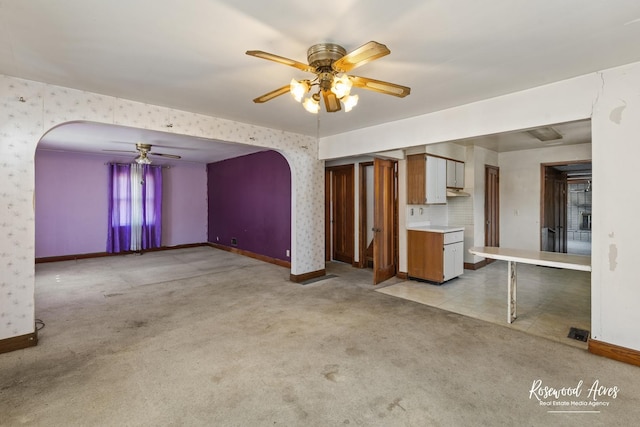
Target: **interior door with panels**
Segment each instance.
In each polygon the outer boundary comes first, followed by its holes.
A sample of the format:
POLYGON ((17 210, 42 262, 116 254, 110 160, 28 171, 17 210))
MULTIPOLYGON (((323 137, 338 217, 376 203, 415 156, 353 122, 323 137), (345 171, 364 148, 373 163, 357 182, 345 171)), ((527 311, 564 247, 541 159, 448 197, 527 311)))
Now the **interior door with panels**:
POLYGON ((354 213, 354 165, 341 166, 333 167, 328 170, 331 174, 331 193, 330 197, 331 209, 331 217, 332 259, 351 264, 354 259, 354 242, 355 236, 354 213))

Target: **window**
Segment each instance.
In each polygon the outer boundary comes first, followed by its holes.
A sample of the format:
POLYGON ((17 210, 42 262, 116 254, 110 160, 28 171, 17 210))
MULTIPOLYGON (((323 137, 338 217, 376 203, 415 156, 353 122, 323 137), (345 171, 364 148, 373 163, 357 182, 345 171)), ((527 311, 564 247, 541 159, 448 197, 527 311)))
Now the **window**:
POLYGON ((161 167, 157 166, 132 164, 109 164, 109 177, 110 189, 107 252, 137 251, 161 246, 161 224, 162 180, 161 167))

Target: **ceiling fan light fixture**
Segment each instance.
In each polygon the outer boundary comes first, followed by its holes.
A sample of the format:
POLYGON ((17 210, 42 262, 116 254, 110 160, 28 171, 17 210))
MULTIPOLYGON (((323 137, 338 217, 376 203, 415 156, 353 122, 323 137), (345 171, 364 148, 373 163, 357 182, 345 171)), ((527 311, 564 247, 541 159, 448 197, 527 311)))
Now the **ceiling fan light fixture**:
POLYGON ((135 159, 135 161, 138 164, 151 164, 151 160, 146 156, 146 153, 142 154, 135 159))
POLYGON ((402 98, 410 94, 410 88, 396 84, 364 77, 353 76, 345 74, 356 68, 389 54, 390 50, 384 45, 373 40, 348 53, 342 46, 332 43, 321 43, 311 46, 307 52, 307 64, 277 55, 258 50, 245 51, 247 55, 253 56, 293 67, 317 75, 311 80, 300 80, 292 79, 290 83, 254 99, 254 103, 264 103, 289 91, 297 102, 302 102, 305 110, 314 114, 319 113, 321 93, 327 113, 338 112, 343 104, 346 111, 350 111, 358 102, 358 96, 352 97, 350 93, 352 86, 402 98), (312 86, 318 86, 320 92, 308 97, 304 96, 311 90, 312 86))
POLYGON ((308 93, 310 86, 308 81, 306 80, 299 81, 293 78, 292 77, 290 84, 290 91, 292 95, 297 102, 302 102, 302 99, 306 93, 308 93))
POLYGON ((350 91, 352 86, 352 82, 351 82, 346 74, 343 74, 341 77, 335 76, 332 82, 331 90, 337 97, 341 99, 344 97, 349 96, 350 91))
POLYGON ((306 98, 303 103, 303 106, 305 110, 309 112, 314 114, 318 114, 320 107, 319 100, 314 99, 315 93, 314 96, 306 98))
POLYGON ((359 98, 357 94, 355 95, 349 95, 341 99, 343 103, 345 108, 345 112, 350 112, 353 107, 357 105, 359 98))

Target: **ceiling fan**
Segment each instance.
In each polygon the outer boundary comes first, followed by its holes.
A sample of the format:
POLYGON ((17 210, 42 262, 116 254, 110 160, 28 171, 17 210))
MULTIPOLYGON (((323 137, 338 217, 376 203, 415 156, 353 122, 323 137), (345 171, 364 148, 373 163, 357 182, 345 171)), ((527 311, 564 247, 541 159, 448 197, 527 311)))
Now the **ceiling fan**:
POLYGON ((102 151, 117 152, 122 152, 138 154, 138 157, 135 158, 134 161, 139 164, 150 164, 152 163, 148 156, 159 156, 174 159, 180 159, 182 156, 176 155, 168 154, 153 152, 151 150, 152 145, 148 144, 140 143, 136 143, 136 151, 120 150, 104 150, 102 151))
POLYGON ((322 97, 327 112, 335 112, 341 110, 341 104, 345 106, 345 111, 350 111, 357 103, 359 95, 351 95, 350 91, 352 86, 402 98, 410 94, 410 88, 405 86, 378 80, 346 74, 352 70, 365 64, 389 54, 390 50, 383 44, 371 41, 348 53, 342 46, 331 43, 322 43, 311 46, 307 52, 307 64, 259 50, 249 50, 246 54, 290 66, 317 75, 312 79, 298 80, 294 79, 287 85, 267 93, 253 100, 256 103, 264 103, 287 92, 291 93, 296 101, 301 102, 306 110, 312 113, 318 113, 320 106, 320 98, 322 97), (313 87, 313 93, 304 99, 313 87))

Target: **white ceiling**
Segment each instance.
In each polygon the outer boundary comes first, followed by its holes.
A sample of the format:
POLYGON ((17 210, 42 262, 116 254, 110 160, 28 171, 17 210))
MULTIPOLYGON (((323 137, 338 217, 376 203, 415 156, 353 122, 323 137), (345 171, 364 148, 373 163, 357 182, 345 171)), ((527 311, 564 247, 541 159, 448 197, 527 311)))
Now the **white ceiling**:
POLYGON ((110 161, 118 161, 127 162, 133 160, 137 155, 134 143, 139 142, 152 145, 151 153, 159 153, 177 155, 181 156, 180 161, 154 156, 149 156, 154 164, 173 164, 183 162, 210 163, 266 150, 260 147, 217 141, 171 133, 97 123, 79 122, 71 122, 51 129, 41 140, 38 145, 38 149, 53 151, 68 151, 99 154, 110 157, 110 161), (124 152, 115 152, 111 150, 121 150, 124 152))
POLYGON ((436 111, 640 60, 640 2, 636 0, 487 0, 403 0, 396 2, 377 0, 272 1, 228 0, 138 0, 134 2, 71 0, 44 0, 12 1, 0 0, 0 73, 8 75, 314 136, 324 136, 436 111), (292 77, 301 78, 310 76, 295 68, 245 55, 246 50, 262 50, 306 63, 306 48, 319 42, 335 42, 351 51, 371 39, 388 45, 391 54, 358 68, 356 74, 412 87, 410 96, 402 99, 359 89, 360 103, 350 112, 309 114, 287 94, 263 104, 254 104, 251 99, 287 84, 292 77))

